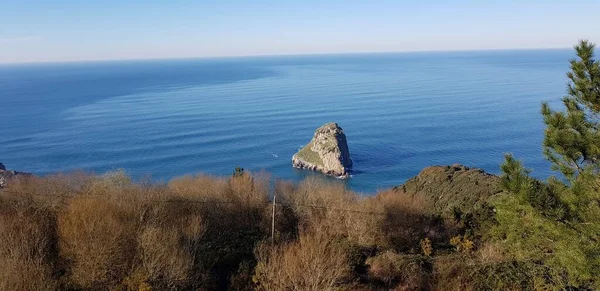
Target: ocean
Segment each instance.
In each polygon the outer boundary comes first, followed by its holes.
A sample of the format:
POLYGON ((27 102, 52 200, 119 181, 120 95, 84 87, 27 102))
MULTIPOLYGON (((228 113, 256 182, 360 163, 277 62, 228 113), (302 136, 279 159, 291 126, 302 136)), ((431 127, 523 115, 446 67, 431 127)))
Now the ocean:
POLYGON ((310 140, 315 129, 326 122, 336 122, 345 130, 354 167, 353 177, 344 181, 328 178, 366 195, 401 184, 427 166, 459 163, 498 174, 504 153, 512 153, 531 169, 533 177, 546 178, 554 174, 542 154, 543 124, 540 109, 541 101, 549 101, 555 109, 560 109, 560 100, 565 94, 568 60, 574 56, 571 50, 526 50, 281 56, 167 60, 118 61, 0 65, 0 159, 8 168, 42 175, 79 170, 101 173, 122 168, 135 178, 150 177, 154 180, 165 182, 176 176, 199 173, 222 176, 229 175, 237 165, 253 172, 267 171, 274 179, 298 181, 316 173, 291 168, 291 156, 310 140))

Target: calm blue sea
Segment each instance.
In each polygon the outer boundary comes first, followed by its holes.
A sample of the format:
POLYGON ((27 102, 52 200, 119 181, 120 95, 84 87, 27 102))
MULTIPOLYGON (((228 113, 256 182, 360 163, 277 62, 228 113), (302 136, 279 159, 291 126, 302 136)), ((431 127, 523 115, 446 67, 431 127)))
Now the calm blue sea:
POLYGON ((533 50, 523 51, 444 52, 264 57, 102 62, 52 64, 0 65, 0 161, 12 169, 42 174, 82 169, 98 173, 123 168, 135 177, 151 176, 163 182, 175 176, 200 172, 217 175, 229 175, 237 165, 253 171, 267 170, 274 178, 300 180, 310 173, 291 168, 291 156, 310 140, 315 129, 324 123, 332 121, 339 123, 346 132, 355 169, 355 175, 345 183, 357 192, 370 193, 400 184, 426 166, 459 163, 497 173, 504 153, 511 152, 524 161, 538 178, 553 175, 540 150, 544 128, 540 114, 540 102, 546 100, 557 106, 564 93, 571 50, 533 50))

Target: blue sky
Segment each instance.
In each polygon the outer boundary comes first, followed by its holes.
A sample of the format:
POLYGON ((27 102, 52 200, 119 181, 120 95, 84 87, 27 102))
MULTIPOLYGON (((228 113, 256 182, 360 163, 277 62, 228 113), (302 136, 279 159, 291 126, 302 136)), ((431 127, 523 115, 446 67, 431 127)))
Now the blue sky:
POLYGON ((186 1, 123 0, 83 1, 53 0, 0 0, 0 63, 121 59, 174 58, 255 55, 406 51, 545 48, 569 48, 581 37, 600 43, 600 1, 563 0, 470 1, 431 0, 425 1, 292 0, 218 1, 208 0, 186 1))

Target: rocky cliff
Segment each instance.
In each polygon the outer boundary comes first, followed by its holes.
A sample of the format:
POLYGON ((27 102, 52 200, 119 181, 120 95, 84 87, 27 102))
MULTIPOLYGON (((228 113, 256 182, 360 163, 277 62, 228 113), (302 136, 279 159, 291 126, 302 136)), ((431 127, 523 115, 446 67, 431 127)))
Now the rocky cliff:
POLYGON ((326 174, 341 177, 348 177, 352 168, 352 164, 345 134, 340 126, 336 123, 327 123, 317 129, 311 141, 292 157, 292 163, 294 167, 318 171, 322 172, 326 174))

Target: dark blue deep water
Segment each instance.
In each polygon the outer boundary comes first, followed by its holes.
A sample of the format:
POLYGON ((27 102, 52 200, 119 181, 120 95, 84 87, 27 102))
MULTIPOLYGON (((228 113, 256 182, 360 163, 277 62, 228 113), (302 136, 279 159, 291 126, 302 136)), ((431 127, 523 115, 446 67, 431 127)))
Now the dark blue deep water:
POLYGON ((253 171, 267 170, 275 178, 300 180, 309 173, 291 168, 291 156, 312 137, 313 131, 325 122, 336 121, 345 129, 356 172, 347 185, 356 191, 368 193, 400 184, 428 165, 460 163, 498 174, 504 153, 511 152, 532 169, 535 176, 544 178, 553 174, 543 157, 541 147, 544 127, 539 113, 541 101, 546 100, 558 108, 560 98, 564 95, 570 50, 539 50, 535 51, 495 51, 301 56, 75 63, 55 64, 0 65, 0 159, 8 168, 40 174, 81 169, 100 173, 122 167, 136 178, 150 175, 157 180, 165 181, 175 176, 200 172, 217 175, 228 175, 238 165, 253 171))

